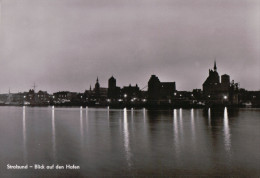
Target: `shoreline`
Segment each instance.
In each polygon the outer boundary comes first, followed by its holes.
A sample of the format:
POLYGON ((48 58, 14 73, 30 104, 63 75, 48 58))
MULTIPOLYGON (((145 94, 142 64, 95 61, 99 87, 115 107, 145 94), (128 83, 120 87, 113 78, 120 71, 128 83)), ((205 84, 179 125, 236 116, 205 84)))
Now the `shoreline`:
POLYGON ((107 105, 99 105, 73 104, 66 104, 42 105, 32 105, 12 104, 0 104, 0 106, 9 107, 7 106, 25 107, 23 106, 32 107, 54 107, 52 106, 59 108, 76 108, 81 107, 86 108, 98 108, 117 109, 125 109, 123 108, 132 109, 138 109, 157 110, 161 110, 180 109, 202 109, 215 108, 219 109, 227 107, 228 108, 260 108, 260 106, 256 105, 257 106, 251 106, 231 105, 207 105, 203 106, 199 105, 168 105, 170 106, 164 105, 123 105, 119 106, 107 105))

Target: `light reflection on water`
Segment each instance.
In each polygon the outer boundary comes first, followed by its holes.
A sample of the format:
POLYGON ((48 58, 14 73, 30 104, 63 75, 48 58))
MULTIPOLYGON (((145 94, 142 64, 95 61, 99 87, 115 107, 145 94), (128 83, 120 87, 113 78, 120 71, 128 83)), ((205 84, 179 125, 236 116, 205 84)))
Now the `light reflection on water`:
POLYGON ((147 121, 146 120, 146 110, 147 109, 143 108, 143 118, 145 126, 147 121))
POLYGON ((88 130, 88 107, 86 107, 86 130, 88 130))
POLYGON ((131 125, 133 128, 134 120, 134 110, 135 109, 131 108, 131 125))
POLYGON ((108 176, 121 175, 124 170, 127 175, 150 175, 167 172, 169 176, 175 175, 175 171, 188 175, 192 174, 215 175, 222 171, 230 175, 243 173, 243 175, 259 173, 258 164, 260 160, 260 156, 257 151, 260 145, 260 134, 252 131, 259 130, 259 110, 250 111, 244 110, 230 112, 227 108, 220 110, 209 109, 205 110, 195 109, 175 109, 169 112, 165 111, 151 111, 143 109, 102 109, 86 108, 85 113, 83 108, 32 108, 28 107, 4 109, 0 107, 1 117, 5 116, 9 119, 0 119, 1 135, 6 135, 13 139, 6 139, 0 136, 0 141, 4 146, 0 152, 0 157, 6 157, 9 150, 13 150, 9 157, 14 156, 17 160, 21 159, 25 163, 29 160, 33 163, 40 160, 49 164, 80 163, 83 169, 76 171, 83 175, 90 173, 94 176, 103 176, 99 173, 105 170, 108 176), (14 126, 18 123, 17 129, 4 129, 4 127, 14 126), (20 142, 14 139, 16 135, 22 134, 20 142), (34 151, 33 147, 38 147, 41 151, 34 151), (20 158, 18 150, 22 150, 20 158), (48 159, 48 151, 52 159, 48 159), (17 118, 14 113, 18 113, 17 118))
POLYGON ((177 110, 178 109, 174 109, 173 122, 173 130, 174 140, 174 144, 173 144, 176 151, 176 154, 178 160, 178 156, 180 152, 179 143, 179 137, 178 128, 179 130, 178 125, 177 110))
POLYGON ((180 108, 179 111, 179 121, 180 131, 180 135, 184 134, 183 133, 183 121, 182 108, 180 108))
POLYGON ((211 126, 211 110, 212 109, 208 108, 208 124, 210 128, 211 126))
POLYGON ((130 154, 129 138, 128 123, 127 114, 127 110, 125 107, 124 112, 124 116, 123 120, 124 128, 123 126, 124 140, 124 144, 126 155, 126 159, 129 167, 131 167, 131 162, 130 158, 131 154, 130 156, 131 152, 130 154))
POLYGON ((52 111, 52 143, 53 157, 54 162, 56 162, 56 138, 55 123, 55 109, 53 106, 52 111))
POLYGON ((224 113, 224 128, 223 126, 224 138, 225 150, 229 153, 230 153, 231 147, 231 137, 229 125, 228 114, 227 108, 225 106, 224 113))
POLYGON ((195 138, 195 129, 194 116, 194 109, 191 109, 191 130, 192 134, 191 132, 192 136, 192 140, 194 144, 195 138))
POLYGON ((83 115, 82 106, 80 109, 80 132, 81 144, 81 148, 83 151, 84 143, 84 137, 83 122, 83 115))
POLYGON ((23 155, 24 153, 23 158, 24 156, 23 160, 24 158, 24 163, 27 163, 27 148, 26 143, 27 145, 26 140, 27 140, 26 135, 26 112, 25 114, 26 110, 25 106, 23 106, 23 155))

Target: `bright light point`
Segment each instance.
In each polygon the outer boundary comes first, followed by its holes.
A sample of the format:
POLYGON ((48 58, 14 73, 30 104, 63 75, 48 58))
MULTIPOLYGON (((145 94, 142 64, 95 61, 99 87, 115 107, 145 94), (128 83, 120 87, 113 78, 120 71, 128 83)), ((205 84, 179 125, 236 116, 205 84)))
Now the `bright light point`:
POLYGON ((227 99, 227 96, 224 96, 224 99, 227 99))
POLYGON ((127 94, 124 94, 125 99, 127 96, 127 94))

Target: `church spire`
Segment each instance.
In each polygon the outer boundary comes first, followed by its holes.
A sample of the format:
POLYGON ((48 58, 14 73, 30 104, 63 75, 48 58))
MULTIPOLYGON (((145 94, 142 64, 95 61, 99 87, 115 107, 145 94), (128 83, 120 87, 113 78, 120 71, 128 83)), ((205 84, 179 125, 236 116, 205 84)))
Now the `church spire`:
POLYGON ((99 89, 97 90, 99 90, 100 86, 98 78, 98 76, 96 82, 95 86, 95 90, 99 89))
POLYGON ((214 71, 217 71, 216 62, 216 58, 214 61, 214 71))

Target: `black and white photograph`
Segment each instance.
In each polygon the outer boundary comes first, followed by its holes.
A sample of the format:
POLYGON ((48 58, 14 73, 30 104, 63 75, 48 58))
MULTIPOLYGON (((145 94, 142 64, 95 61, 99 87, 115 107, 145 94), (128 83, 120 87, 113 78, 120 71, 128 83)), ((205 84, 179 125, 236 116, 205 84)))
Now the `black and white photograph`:
POLYGON ((136 178, 143 177, 260 177, 260 0, 0 0, 0 177, 6 178, 47 177, 132 177, 136 178))

